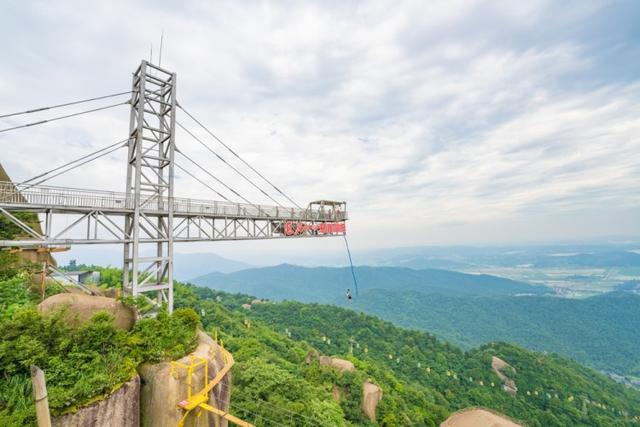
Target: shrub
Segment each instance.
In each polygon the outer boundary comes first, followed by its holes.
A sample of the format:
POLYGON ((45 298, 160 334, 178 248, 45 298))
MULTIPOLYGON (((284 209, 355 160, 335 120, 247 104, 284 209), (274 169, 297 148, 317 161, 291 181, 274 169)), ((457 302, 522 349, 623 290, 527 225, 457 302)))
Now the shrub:
POLYGON ((170 315, 162 309, 156 317, 140 320, 130 332, 113 327, 114 316, 106 312, 97 312, 87 323, 77 326, 71 326, 64 322, 64 309, 47 316, 40 315, 33 303, 28 288, 29 282, 22 277, 15 277, 7 281, 0 282, 0 337, 0 425, 27 425, 33 421, 33 406, 30 391, 30 365, 36 365, 45 370, 51 411, 53 415, 67 412, 109 393, 120 384, 129 380, 140 363, 180 358, 194 349, 197 343, 197 331, 200 321, 197 314, 191 309, 181 309, 170 315))

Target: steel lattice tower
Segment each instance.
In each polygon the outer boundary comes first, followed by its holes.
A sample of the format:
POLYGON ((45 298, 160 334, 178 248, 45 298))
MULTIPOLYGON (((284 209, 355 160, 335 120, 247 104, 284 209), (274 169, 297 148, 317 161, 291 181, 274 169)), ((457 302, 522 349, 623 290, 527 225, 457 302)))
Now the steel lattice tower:
POLYGON ((173 228, 174 168, 176 105, 176 75, 143 60, 133 77, 127 163, 126 201, 134 211, 125 216, 125 232, 123 281, 125 292, 135 296, 148 292, 156 292, 158 303, 166 302, 171 311, 173 307, 173 228), (155 244, 155 256, 151 254, 155 244))
MULTIPOLYGON (((247 203, 233 202, 216 191, 225 201, 174 197, 174 166, 176 111, 176 74, 143 60, 133 76, 130 104, 130 127, 125 146, 128 150, 127 161, 126 192, 120 192, 40 185, 47 180, 111 153, 124 146, 122 140, 38 176, 39 182, 0 182, 0 214, 21 229, 24 235, 17 239, 0 240, 0 248, 43 248, 81 244, 124 244, 123 286, 125 293, 134 296, 153 292, 158 304, 166 303, 171 312, 173 308, 173 242, 201 242, 342 236, 346 236, 346 202, 323 200, 310 202, 306 208, 259 205, 250 202, 214 176, 211 176, 247 203), (44 216, 45 229, 34 228, 16 216, 17 212, 30 212, 44 216), (69 167, 64 171, 51 174, 64 167, 69 167)), ((296 204, 226 145, 217 140, 284 197, 296 204)), ((200 126, 217 139, 205 126, 185 111, 200 126)), ((186 170, 179 168, 211 189, 215 190, 186 170)), ((264 190, 249 180, 257 189, 277 203, 264 190)), ((185 155, 185 157, 206 173, 206 169, 185 155)), ((216 152, 208 150, 226 163, 216 152)))

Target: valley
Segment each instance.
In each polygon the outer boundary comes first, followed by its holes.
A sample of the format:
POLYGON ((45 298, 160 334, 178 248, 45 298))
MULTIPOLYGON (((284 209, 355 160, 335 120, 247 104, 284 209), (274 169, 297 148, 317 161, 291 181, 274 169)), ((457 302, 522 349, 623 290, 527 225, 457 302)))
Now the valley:
POLYGON ((404 267, 355 267, 359 293, 351 303, 344 296, 344 290, 354 287, 349 269, 323 267, 311 268, 288 265, 250 269, 228 274, 213 273, 193 280, 196 284, 230 292, 240 292, 277 301, 290 300, 333 304, 376 315, 402 326, 429 331, 439 337, 467 349, 493 341, 513 342, 531 349, 564 355, 634 385, 640 373, 640 363, 636 356, 640 351, 640 307, 639 282, 634 267, 608 267, 625 275, 609 274, 610 286, 605 288, 600 282, 586 280, 587 272, 601 272, 603 267, 553 267, 554 272, 568 276, 566 287, 558 286, 539 270, 525 271, 525 267, 491 267, 475 268, 473 274, 433 269, 416 270, 404 267), (488 274, 490 272, 511 275, 509 279, 488 274), (584 290, 585 282, 591 283, 588 295, 584 290))

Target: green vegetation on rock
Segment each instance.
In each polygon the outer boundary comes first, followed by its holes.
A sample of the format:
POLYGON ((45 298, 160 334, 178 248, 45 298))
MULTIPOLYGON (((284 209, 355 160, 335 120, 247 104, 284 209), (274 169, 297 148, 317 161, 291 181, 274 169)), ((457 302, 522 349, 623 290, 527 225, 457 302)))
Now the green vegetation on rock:
POLYGON ((162 309, 156 317, 139 320, 130 332, 113 327, 113 316, 105 312, 97 312, 88 323, 77 326, 66 324, 63 310, 45 317, 36 310, 37 296, 32 292, 27 273, 0 283, 0 335, 3 339, 0 343, 0 426, 20 426, 34 424, 35 416, 31 393, 30 366, 37 365, 45 371, 51 412, 57 414, 68 412, 99 399, 130 379, 134 375, 138 364, 179 358, 193 350, 197 343, 196 331, 199 324, 198 316, 190 309, 177 310, 171 315, 162 309))
MULTIPOLYGON (((45 369, 53 413, 62 413, 100 398, 131 377, 139 363, 177 358, 194 348, 196 329, 201 325, 207 333, 221 341, 233 353, 236 363, 233 371, 232 413, 258 425, 402 426, 407 425, 436 426, 453 412, 471 406, 483 406, 502 412, 531 426, 632 426, 640 413, 640 392, 616 383, 597 372, 554 354, 536 353, 507 343, 490 343, 466 352, 425 332, 404 329, 375 317, 330 305, 259 301, 247 295, 234 294, 178 283, 175 289, 176 310, 171 316, 162 310, 157 317, 140 320, 131 332, 114 329, 110 315, 98 312, 87 324, 72 327, 62 321, 64 312, 43 318, 33 307, 37 297, 31 290, 26 274, 0 283, 0 333, 6 338, 0 346, 0 425, 30 425, 34 418, 28 370, 32 363, 45 369), (377 424, 367 420, 362 411, 363 384, 369 380, 383 389, 383 398, 376 408, 377 424), (502 389, 502 381, 491 367, 492 357, 499 357, 517 370, 509 376, 517 384, 517 394, 513 396, 502 389), (317 353, 352 361, 356 370, 342 372, 318 363, 317 353)), ((109 285, 118 285, 118 270, 107 276, 109 285)))

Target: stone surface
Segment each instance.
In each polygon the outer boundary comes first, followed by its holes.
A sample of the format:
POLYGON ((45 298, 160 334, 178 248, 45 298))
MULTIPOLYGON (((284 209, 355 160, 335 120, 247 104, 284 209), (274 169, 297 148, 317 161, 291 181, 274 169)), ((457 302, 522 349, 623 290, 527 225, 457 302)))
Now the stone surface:
POLYGON ((127 330, 131 329, 135 323, 137 315, 134 309, 125 305, 121 302, 115 299, 101 296, 94 296, 81 293, 62 293, 48 297, 41 303, 38 306, 39 311, 45 315, 62 308, 67 307, 67 312, 65 319, 70 323, 80 323, 88 321, 97 311, 107 311, 115 316, 114 325, 119 328, 127 330))
POLYGON ((507 418, 503 415, 483 408, 471 408, 453 414, 446 420, 440 424, 440 427, 523 427, 523 426, 507 418))
POLYGON ((341 372, 350 372, 355 370, 353 363, 347 360, 337 358, 333 358, 328 356, 320 356, 319 360, 320 366, 329 366, 337 369, 341 372))
POLYGON ((498 376, 503 383, 503 390, 510 394, 514 396, 516 395, 518 390, 515 381, 507 375, 515 375, 516 371, 513 367, 503 360, 497 357, 493 356, 491 366, 494 371, 498 376))
POLYGON ((334 400, 339 402, 341 399, 344 392, 342 388, 336 385, 334 385, 332 389, 332 396, 334 400))
MULTIPOLYGON (((177 408, 178 403, 188 397, 187 369, 177 368, 172 376, 170 361, 156 364, 145 364, 138 368, 142 381, 140 404, 141 426, 150 427, 175 427, 184 415, 184 410, 177 408)), ((199 344, 197 348, 192 354, 206 358, 208 362, 208 373, 210 380, 225 365, 218 344, 203 332, 199 332, 199 344)), ((209 404, 217 408, 228 411, 229 407, 231 380, 229 373, 214 390, 210 393, 209 404)), ((194 410, 186 419, 185 426, 194 426, 227 427, 227 421, 205 411, 198 418, 194 410)), ((202 366, 194 370, 191 378, 193 393, 201 390, 204 386, 204 370, 202 366)), ((177 361, 184 364, 190 364, 190 358, 187 356, 177 361)))
POLYGON ((382 399, 382 391, 380 387, 368 381, 363 382, 363 394, 362 409, 365 416, 371 421, 376 421, 376 409, 378 404, 382 399))
POLYGON ((110 427, 114 426, 125 427, 138 427, 140 424, 140 410, 139 406, 140 388, 140 379, 137 374, 133 379, 123 385, 104 399, 100 401, 81 408, 76 413, 52 417, 52 427, 110 427))
POLYGON ((320 353, 315 349, 311 349, 307 354, 305 358, 305 363, 308 364, 320 359, 320 353))
MULTIPOLYGON (((367 380, 363 384, 363 389, 362 410, 367 419, 375 422, 376 418, 376 409, 378 404, 382 399, 382 391, 380 387, 367 380)), ((309 364, 317 360, 321 366, 329 367, 337 369, 342 373, 347 372, 352 372, 356 370, 354 364, 348 360, 326 356, 321 356, 317 350, 313 349, 308 352, 305 358, 305 363, 309 364)), ((345 392, 335 384, 332 389, 332 398, 339 402, 345 392)))

